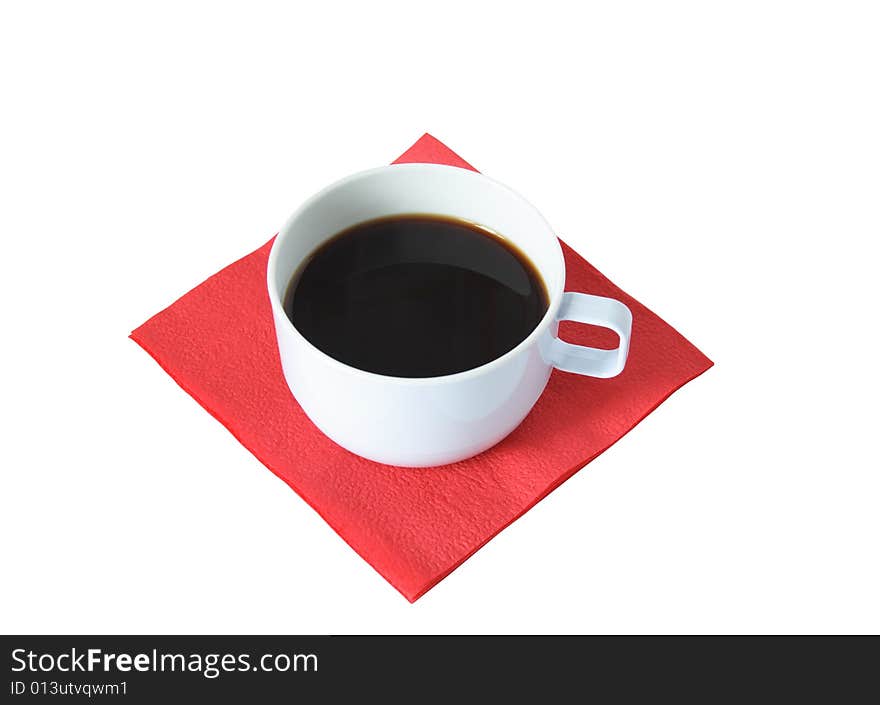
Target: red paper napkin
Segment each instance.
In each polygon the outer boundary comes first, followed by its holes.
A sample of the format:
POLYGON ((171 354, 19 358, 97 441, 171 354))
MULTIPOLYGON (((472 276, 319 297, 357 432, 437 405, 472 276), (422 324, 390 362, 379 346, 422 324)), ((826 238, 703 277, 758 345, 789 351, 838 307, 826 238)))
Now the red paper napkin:
MULTIPOLYGON (((377 464, 360 458, 335 445, 314 427, 291 396, 281 372, 265 281, 269 243, 221 270, 130 334, 188 394, 220 421, 246 448, 312 506, 345 541, 410 601, 416 600, 514 520, 620 438, 677 389, 713 365, 696 347, 636 300, 624 293, 564 243, 568 289, 612 297, 627 303, 633 314, 632 341, 626 370, 615 379, 601 380, 554 371, 544 394, 522 425, 500 444, 472 459, 440 468, 406 469, 377 464)), ((395 162, 441 163, 473 168, 432 136, 425 135, 395 162)), ((565 324, 562 335, 574 343, 614 346, 615 342, 590 327, 565 324)))

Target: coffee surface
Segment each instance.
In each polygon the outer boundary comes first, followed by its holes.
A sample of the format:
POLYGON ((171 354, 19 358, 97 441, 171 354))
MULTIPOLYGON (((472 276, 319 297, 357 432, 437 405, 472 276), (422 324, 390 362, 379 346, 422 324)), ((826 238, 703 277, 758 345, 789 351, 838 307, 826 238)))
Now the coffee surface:
POLYGON ((368 372, 401 377, 432 377, 457 373, 483 365, 511 350, 533 331, 549 307, 546 287, 529 259, 509 242, 489 231, 465 221, 433 215, 400 215, 362 223, 345 230, 318 248, 291 280, 284 301, 285 312, 298 331, 321 351, 341 362, 368 372))

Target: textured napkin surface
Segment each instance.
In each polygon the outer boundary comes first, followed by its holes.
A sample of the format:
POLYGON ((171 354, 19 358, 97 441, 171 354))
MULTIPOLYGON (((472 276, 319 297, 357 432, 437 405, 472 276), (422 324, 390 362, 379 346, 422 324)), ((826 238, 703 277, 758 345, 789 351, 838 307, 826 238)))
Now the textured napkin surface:
MULTIPOLYGON (((271 241, 222 270, 137 328, 131 335, 183 389, 220 421, 243 445, 314 508, 345 541, 410 601, 417 599, 495 535, 596 456, 613 444, 677 389, 713 365, 695 346, 637 301, 623 292, 563 243, 567 271, 566 289, 613 297, 625 302, 633 312, 632 344, 626 369, 616 379, 600 380, 554 371, 544 394, 521 426, 495 447, 470 460, 440 468, 406 469, 377 464, 360 458, 335 445, 313 426, 288 391, 280 366, 264 277, 271 241)), ((473 168, 431 136, 425 135, 396 162, 433 162, 473 168)), ((585 326, 563 324, 562 335, 571 342, 614 347, 615 337, 585 326)))

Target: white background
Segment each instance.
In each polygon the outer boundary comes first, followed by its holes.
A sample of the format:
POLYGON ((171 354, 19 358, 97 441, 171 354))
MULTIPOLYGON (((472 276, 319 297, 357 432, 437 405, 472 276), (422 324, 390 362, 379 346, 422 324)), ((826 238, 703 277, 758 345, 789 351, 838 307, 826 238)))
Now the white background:
POLYGON ((0 629, 4 632, 877 632, 880 628, 877 279, 880 226, 880 24, 876 4, 839 2, 635 3, 420 3, 3 3, 0 10, 0 292, 3 332, 0 467, 0 629), (514 187, 537 205, 563 237, 617 283, 674 325, 716 362, 716 367, 672 397, 624 439, 504 532, 416 604, 411 606, 127 338, 128 332, 213 272, 265 242, 304 198, 339 177, 395 158, 427 130, 486 173, 514 187))

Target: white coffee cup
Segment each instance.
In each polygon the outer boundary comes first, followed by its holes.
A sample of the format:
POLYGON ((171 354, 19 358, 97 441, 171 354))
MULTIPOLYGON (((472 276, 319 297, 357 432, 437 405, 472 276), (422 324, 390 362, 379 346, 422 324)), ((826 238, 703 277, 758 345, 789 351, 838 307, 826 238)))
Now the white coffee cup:
POLYGON ((479 173, 455 167, 430 164, 400 164, 369 170, 338 181, 309 199, 288 220, 274 241, 268 262, 267 281, 282 367, 288 386, 307 416, 325 435, 347 450, 373 461, 399 466, 418 467, 443 465, 471 457, 498 443, 521 423, 543 392, 553 369, 607 379, 623 371, 628 352, 632 320, 630 309, 617 300, 583 293, 564 292, 565 268, 561 247, 547 222, 532 205, 508 188, 479 173), (446 376, 423 378, 392 377, 356 369, 321 352, 298 332, 287 316, 282 304, 289 282, 318 246, 349 226, 384 216, 411 213, 451 216, 482 225, 510 240, 536 265, 549 293, 549 308, 533 332, 509 352, 479 367, 446 376), (557 338, 558 322, 571 320, 612 329, 619 335, 619 346, 612 351, 569 344, 557 338))

